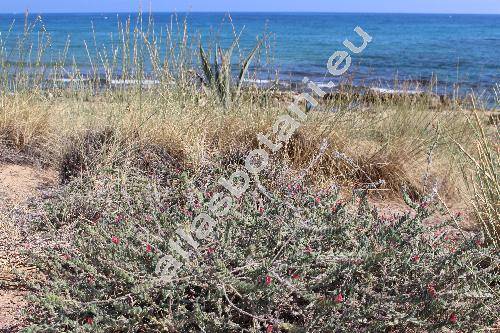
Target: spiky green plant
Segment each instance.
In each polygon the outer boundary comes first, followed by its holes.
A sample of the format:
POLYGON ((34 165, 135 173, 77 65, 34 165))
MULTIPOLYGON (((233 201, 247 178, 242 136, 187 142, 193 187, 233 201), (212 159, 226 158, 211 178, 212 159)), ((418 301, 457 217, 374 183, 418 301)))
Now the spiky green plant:
POLYGON ((235 39, 231 46, 227 50, 223 50, 219 45, 215 45, 214 58, 213 64, 210 63, 209 57, 200 42, 200 56, 203 73, 206 79, 206 82, 211 91, 216 95, 225 108, 229 108, 233 103, 239 99, 243 82, 251 63, 263 41, 259 40, 255 46, 240 65, 239 73, 234 86, 231 72, 232 66, 232 57, 233 51, 239 39, 235 39))

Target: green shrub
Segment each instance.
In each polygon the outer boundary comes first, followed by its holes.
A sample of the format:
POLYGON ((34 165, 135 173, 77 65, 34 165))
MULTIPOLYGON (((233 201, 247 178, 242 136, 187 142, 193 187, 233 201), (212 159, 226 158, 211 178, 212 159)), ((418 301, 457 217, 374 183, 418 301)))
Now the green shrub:
POLYGON ((366 191, 358 191, 352 202, 340 202, 337 187, 319 191, 303 182, 287 184, 271 173, 260 180, 272 195, 268 197, 253 189, 235 203, 235 214, 218 220, 210 239, 201 243, 197 256, 180 270, 177 279, 168 284, 158 286, 154 268, 164 252, 169 254, 168 243, 177 227, 190 225, 193 216, 206 210, 210 194, 223 189, 212 186, 223 173, 221 167, 195 175, 186 170, 172 170, 167 182, 137 171, 100 170, 95 177, 74 179, 44 207, 37 224, 44 232, 53 233, 62 241, 32 259, 47 276, 47 284, 40 286, 29 310, 31 325, 27 332, 314 332, 434 331, 444 328, 462 331, 472 331, 493 325, 498 316, 498 251, 481 243, 480 235, 463 235, 450 228, 446 220, 441 225, 429 226, 422 222, 437 205, 431 201, 412 202, 407 214, 396 216, 381 216, 367 204, 366 191))
POLYGON ((208 86, 226 108, 230 107, 233 102, 238 100, 240 96, 245 77, 252 61, 260 47, 263 41, 259 41, 250 53, 246 57, 239 66, 239 73, 236 79, 235 85, 233 84, 232 71, 232 64, 231 64, 234 47, 239 43, 236 37, 230 48, 225 51, 218 45, 215 46, 213 64, 210 64, 210 60, 201 44, 199 49, 201 67, 208 86))

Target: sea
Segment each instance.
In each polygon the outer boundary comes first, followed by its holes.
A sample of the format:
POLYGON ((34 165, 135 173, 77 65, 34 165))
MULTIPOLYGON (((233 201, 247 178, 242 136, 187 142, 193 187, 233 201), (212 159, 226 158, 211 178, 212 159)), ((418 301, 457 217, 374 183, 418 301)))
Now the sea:
MULTIPOLYGON (((355 85, 374 85, 382 89, 394 89, 407 82, 423 87, 432 86, 441 92, 447 93, 458 89, 463 92, 472 91, 477 93, 490 92, 500 84, 500 15, 412 14, 326 13, 144 13, 140 23, 137 13, 91 13, 43 14, 29 13, 28 20, 36 34, 30 37, 35 45, 42 36, 50 36, 50 45, 41 60, 49 65, 58 61, 62 54, 66 54, 66 63, 77 66, 83 74, 91 70, 91 58, 95 62, 102 61, 103 50, 109 53, 120 42, 118 22, 124 22, 129 18, 133 26, 140 24, 145 27, 151 19, 154 23, 154 33, 159 36, 159 42, 165 44, 167 29, 182 31, 183 22, 186 22, 192 50, 197 50, 200 39, 207 49, 211 49, 217 43, 226 49, 239 36, 235 57, 242 59, 257 42, 257 38, 266 38, 266 46, 252 66, 253 72, 252 82, 264 84, 276 80, 292 83, 300 82, 306 77, 320 84, 331 81, 332 77, 327 69, 327 61, 334 52, 346 50, 343 41, 347 39, 358 45, 362 39, 353 31, 358 25, 373 38, 363 52, 352 55, 352 65, 348 72, 333 81, 348 81, 355 85)), ((19 60, 15 50, 22 38, 25 27, 25 14, 0 14, 0 39, 4 54, 13 63, 19 60)))

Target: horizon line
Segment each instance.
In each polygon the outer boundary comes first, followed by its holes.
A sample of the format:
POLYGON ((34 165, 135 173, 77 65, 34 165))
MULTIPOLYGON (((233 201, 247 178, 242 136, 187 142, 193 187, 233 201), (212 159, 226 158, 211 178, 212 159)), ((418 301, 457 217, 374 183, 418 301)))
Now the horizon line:
MULTIPOLYGON (((397 12, 369 12, 347 11, 338 11, 340 12, 332 11, 262 11, 256 10, 258 11, 142 11, 142 13, 151 14, 198 14, 196 13, 205 14, 283 14, 398 14, 421 15, 500 15, 500 12, 496 13, 483 13, 477 12, 473 13, 459 12, 403 12, 405 11, 397 12)), ((140 10, 136 11, 73 11, 75 12, 59 11, 38 12, 26 10, 21 12, 4 12, 0 11, 0 14, 4 14, 15 15, 24 14, 27 12, 33 14, 133 14, 140 13, 140 10)))

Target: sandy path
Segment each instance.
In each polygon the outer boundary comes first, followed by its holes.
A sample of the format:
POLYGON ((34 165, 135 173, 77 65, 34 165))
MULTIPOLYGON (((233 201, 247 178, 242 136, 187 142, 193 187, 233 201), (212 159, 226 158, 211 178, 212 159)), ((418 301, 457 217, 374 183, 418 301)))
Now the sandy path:
POLYGON ((10 217, 13 210, 22 211, 29 199, 39 194, 40 190, 56 183, 56 172, 40 170, 29 166, 23 166, 11 164, 0 164, 0 332, 17 332, 22 322, 21 312, 26 303, 24 297, 26 293, 25 284, 32 274, 33 270, 25 265, 25 261, 20 252, 26 245, 22 233, 10 217))

